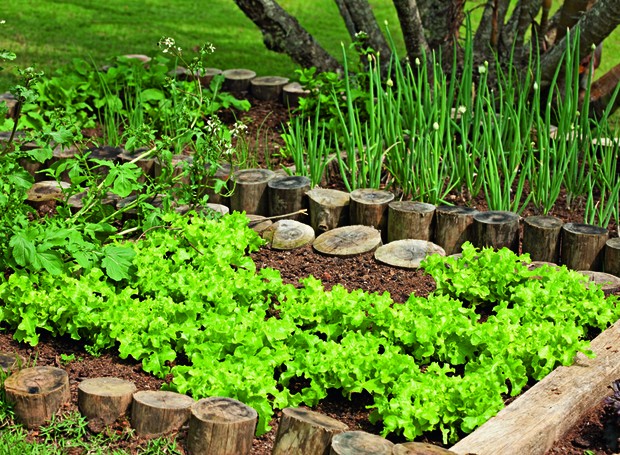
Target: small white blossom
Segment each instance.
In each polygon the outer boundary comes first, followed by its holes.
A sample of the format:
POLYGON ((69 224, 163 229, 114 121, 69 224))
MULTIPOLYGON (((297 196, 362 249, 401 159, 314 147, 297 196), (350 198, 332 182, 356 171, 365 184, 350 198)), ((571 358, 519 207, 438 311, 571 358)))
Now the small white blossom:
POLYGON ((389 87, 393 87, 394 84, 392 79, 388 79, 386 83, 387 86, 389 87))
POLYGON ((480 65, 479 67, 478 65, 478 70, 479 74, 485 74, 487 69, 486 66, 480 65))
POLYGON ((539 87, 537 82, 534 82, 533 86, 533 90, 535 91, 538 90, 539 87))
POLYGON ((6 20, 0 20, 0 25, 7 23, 6 22, 6 20))
POLYGON ((438 122, 434 122, 432 126, 435 131, 439 130, 439 124, 438 122))
POLYGON ((164 37, 158 42, 158 46, 162 48, 162 52, 165 53, 180 53, 182 49, 180 47, 176 46, 176 43, 174 39, 170 37, 164 37))
POLYGON ((468 109, 464 106, 462 105, 458 107, 457 112, 461 115, 465 114, 467 110, 468 109))
POLYGON ((416 56, 415 61, 416 66, 420 66, 421 63, 419 58, 417 57, 416 56))

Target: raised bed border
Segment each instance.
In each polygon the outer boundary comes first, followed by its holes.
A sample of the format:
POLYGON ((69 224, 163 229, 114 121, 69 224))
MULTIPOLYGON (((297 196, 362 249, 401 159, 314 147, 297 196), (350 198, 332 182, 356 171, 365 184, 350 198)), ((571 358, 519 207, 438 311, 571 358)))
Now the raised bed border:
POLYGON ((620 377, 620 320, 591 341, 591 349, 597 357, 590 359, 581 353, 577 354, 574 364, 567 367, 561 366, 557 368, 476 430, 449 449, 460 455, 470 454, 483 455, 543 455, 605 397, 609 394, 611 383, 620 377))

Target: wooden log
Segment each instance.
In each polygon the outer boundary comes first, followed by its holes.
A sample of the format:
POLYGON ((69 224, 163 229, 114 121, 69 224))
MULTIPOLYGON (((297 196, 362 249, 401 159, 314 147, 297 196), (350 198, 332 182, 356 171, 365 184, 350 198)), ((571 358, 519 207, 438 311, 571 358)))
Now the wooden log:
POLYGON ((222 72, 223 76, 224 76, 223 89, 229 92, 238 93, 247 92, 250 87, 250 81, 257 75, 254 71, 246 69, 230 69, 222 72))
POLYGON ((602 270, 605 245, 608 238, 608 230, 593 225, 576 223, 565 223, 562 228, 561 263, 574 270, 585 270, 600 271, 602 270))
POLYGON ((313 243, 313 248, 320 253, 333 256, 348 257, 373 251, 382 244, 380 232, 374 228, 368 226, 354 225, 336 228, 328 231, 318 236, 313 243))
POLYGON ((302 98, 310 94, 310 91, 305 89, 297 82, 291 82, 293 83, 286 84, 283 88, 283 104, 290 109, 298 107, 300 98, 302 98))
POLYGON ((589 278, 588 284, 593 283, 601 287, 601 288, 606 295, 609 295, 616 292, 620 291, 620 278, 616 276, 607 273, 587 270, 583 271, 578 272, 589 278))
POLYGON ((266 229, 270 227, 274 222, 269 219, 260 215, 247 214, 246 216, 248 219, 248 226, 256 232, 260 234, 266 229))
POLYGON ((524 393, 475 431, 449 449, 460 455, 470 454, 485 455, 542 455, 578 422, 609 393, 609 385, 620 376, 620 320, 593 340, 590 347, 596 357, 589 358, 579 352, 576 357, 574 365, 566 367, 560 366, 524 393))
POLYGON ((280 101, 282 96, 283 87, 289 82, 288 78, 277 76, 264 76, 260 77, 256 77, 250 81, 250 92, 253 97, 259 100, 280 101))
POLYGON ((173 392, 167 391, 138 391, 133 396, 133 400, 131 416, 131 423, 136 432, 139 436, 154 437, 169 433, 178 430, 186 423, 189 418, 191 406, 196 402, 188 396, 173 392))
MULTIPOLYGON (((269 212, 270 216, 280 216, 300 211, 308 207, 306 192, 310 190, 310 179, 305 176, 285 176, 283 177, 277 177, 268 181, 267 185, 268 189, 269 207, 269 212)), ((300 213, 287 218, 298 221, 302 221, 308 216, 300 213)))
POLYGON ((416 239, 428 241, 432 241, 432 234, 435 205, 421 202, 409 201, 393 201, 388 204, 388 229, 387 238, 388 242, 405 239, 416 239))
POLYGON ((0 103, 5 103, 7 107, 8 111, 7 110, 6 118, 14 118, 17 111, 18 100, 16 96, 9 92, 4 93, 0 94, 0 103))
POLYGON ((345 226, 349 224, 349 211, 350 195, 342 191, 331 189, 315 188, 307 192, 308 202, 309 202, 310 224, 316 233, 321 233, 337 227, 345 226))
POLYGON ((97 433, 101 431, 107 426, 115 422, 118 418, 127 414, 133 400, 133 395, 137 390, 135 384, 131 381, 121 379, 112 377, 98 377, 83 380, 78 386, 78 407, 82 415, 86 417, 89 421, 88 426, 92 431, 97 433))
POLYGON ((382 437, 361 431, 349 431, 334 435, 331 446, 330 455, 391 455, 394 444, 382 437))
POLYGON ((5 396, 8 403, 12 403, 17 418, 28 428, 36 428, 54 416, 64 403, 70 400, 70 392, 68 375, 65 370, 47 366, 41 366, 22 369, 8 377, 4 383, 5 396))
POLYGON ((391 266, 409 269, 419 268, 422 261, 428 256, 432 254, 438 254, 445 257, 445 251, 439 246, 429 241, 414 239, 403 239, 394 241, 379 247, 375 252, 375 259, 380 262, 391 266))
POLYGON ((485 212, 479 212, 474 215, 474 223, 476 234, 476 246, 481 248, 484 247, 491 247, 498 249, 505 247, 517 253, 519 252, 519 215, 515 213, 506 211, 489 211, 485 212))
POLYGON ((361 225, 374 227, 380 231, 383 238, 387 240, 388 204, 394 200, 394 194, 388 191, 367 188, 354 190, 350 195, 350 222, 354 225, 361 225))
POLYGON ((230 200, 230 207, 232 211, 244 212, 247 214, 264 215, 268 215, 269 209, 267 183, 276 176, 273 171, 265 169, 245 169, 233 173, 232 180, 234 187, 230 200))
POLYGON ((436 223, 435 234, 435 243, 445 249, 447 256, 461 252, 462 248, 462 244, 468 241, 473 243, 474 239, 474 222, 473 217, 478 211, 472 208, 457 206, 438 206, 435 212, 436 223))
POLYGON ((618 238, 613 238, 606 241, 605 249, 604 254, 604 265, 603 270, 607 273, 620 277, 620 238, 616 237, 618 238))
POLYGON ((250 454, 254 433, 258 418, 257 412, 250 407, 234 399, 219 397, 210 397, 198 401, 191 407, 187 443, 190 455, 241 455, 250 454))
POLYGON ((455 453, 447 449, 431 444, 427 443, 413 442, 409 442, 405 443, 399 444, 394 445, 392 455, 454 455, 455 453))
POLYGON ((288 250, 298 248, 307 245, 314 241, 315 237, 314 231, 311 226, 294 220, 283 219, 274 223, 263 231, 261 235, 272 249, 281 250, 288 250))
POLYGON ((38 211, 49 211, 54 209, 58 201, 63 200, 63 190, 68 189, 71 185, 66 182, 58 182, 54 180, 47 180, 34 183, 27 193, 26 203, 38 211))
POLYGON ((16 353, 0 352, 0 371, 6 373, 14 371, 20 368, 24 363, 23 359, 16 353))
POLYGON ((272 455, 328 455, 329 453, 333 436, 347 430, 347 425, 337 420, 311 410, 300 408, 284 408, 282 414, 275 440, 272 455))
POLYGON ((558 263, 560 258, 561 232, 563 221, 557 217, 549 216, 529 216, 524 219, 523 230, 522 253, 529 253, 530 257, 533 261, 540 261, 558 263))

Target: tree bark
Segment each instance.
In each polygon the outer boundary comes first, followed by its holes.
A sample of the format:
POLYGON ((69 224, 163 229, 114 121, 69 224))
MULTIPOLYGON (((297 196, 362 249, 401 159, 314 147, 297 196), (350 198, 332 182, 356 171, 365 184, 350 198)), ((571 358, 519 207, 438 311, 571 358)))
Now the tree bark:
POLYGON ((451 50, 450 46, 455 42, 458 36, 463 17, 463 12, 464 0, 418 0, 418 7, 424 28, 427 41, 430 49, 436 50, 444 48, 451 50))
POLYGON ((501 33, 501 29, 500 24, 503 24, 504 20, 509 4, 509 0, 489 0, 485 6, 482 18, 475 35, 474 41, 475 53, 481 56, 486 56, 490 54, 490 49, 495 49, 494 42, 496 43, 498 38, 501 33))
POLYGON ((396 9, 400 24, 409 60, 414 61, 416 57, 420 57, 424 54, 429 52, 429 46, 425 37, 419 10, 417 5, 416 0, 392 0, 396 9))
POLYGON ((264 43, 268 49, 287 54, 297 63, 304 67, 316 67, 318 71, 334 71, 342 68, 337 60, 318 44, 311 34, 306 31, 292 15, 288 14, 275 0, 235 0, 236 5, 262 30, 264 43))
MULTIPOLYGON (((620 0, 598 0, 589 11, 585 13, 571 30, 572 31, 579 27, 580 32, 579 55, 585 55, 591 51, 591 46, 600 44, 605 38, 611 34, 620 22, 620 0)), ((541 57, 541 80, 543 85, 548 85, 552 79, 556 69, 567 46, 567 39, 565 37, 541 57)))
MULTIPOLYGON (((376 51, 380 53, 382 61, 387 63, 390 59, 391 51, 385 37, 381 31, 379 26, 367 0, 342 0, 347 10, 356 32, 362 32, 366 33, 368 37, 366 43, 376 51)), ((350 37, 355 41, 355 34, 350 37)))

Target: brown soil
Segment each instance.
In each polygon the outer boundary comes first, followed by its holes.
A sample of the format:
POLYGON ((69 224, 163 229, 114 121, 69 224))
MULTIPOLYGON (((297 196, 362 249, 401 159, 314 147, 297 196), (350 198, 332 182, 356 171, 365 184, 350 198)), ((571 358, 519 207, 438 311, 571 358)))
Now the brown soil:
MULTIPOLYGON (((338 283, 349 289, 361 289, 372 292, 389 292, 395 301, 404 302, 410 294, 425 296, 434 289, 434 281, 421 271, 403 270, 378 264, 370 253, 347 259, 327 257, 315 253, 310 246, 290 251, 276 251, 264 248, 252 255, 258 267, 272 267, 280 270, 285 281, 296 284, 300 278, 312 275, 322 280, 327 289, 338 283)), ((17 352, 30 364, 58 366, 66 369, 69 374, 73 399, 66 410, 76 410, 77 385, 85 378, 103 376, 114 376, 134 381, 139 390, 157 389, 165 382, 144 372, 138 363, 121 359, 112 353, 95 358, 87 354, 79 343, 66 339, 54 339, 44 336, 35 348, 16 343, 9 332, 2 332, 0 336, 0 351, 17 352), (62 355, 75 355, 75 360, 63 364, 62 355)), ((551 454, 583 454, 586 449, 595 454, 608 454, 618 450, 614 433, 606 429, 615 418, 602 402, 552 450, 551 454)), ((236 114, 236 118, 243 119, 250 127, 248 137, 250 148, 263 149, 269 144, 272 152, 277 151, 280 144, 281 123, 287 119, 286 110, 276 103, 257 103, 252 99, 254 107, 249 113, 236 114)), ((316 410, 346 423, 351 428, 377 433, 381 428, 371 426, 367 419, 369 399, 363 395, 350 402, 338 394, 333 394, 318 405, 316 410)), ((257 455, 271 454, 278 419, 274 419, 272 432, 254 440, 252 454, 257 455)), ((553 214, 567 221, 581 222, 582 211, 568 211, 560 200, 553 214)), ((119 443, 121 447, 136 453, 144 441, 135 438, 119 443)), ((128 424, 125 420, 117 424, 114 430, 120 432, 127 430, 128 424)), ((439 443, 439 435, 430 434, 424 439, 430 442, 439 443)), ((469 202, 480 209, 486 208, 483 199, 469 202)), ((33 438, 37 438, 37 432, 30 432, 33 438)), ((260 163, 264 164, 264 159, 261 154, 260 163)), ((183 441, 183 431, 178 440, 183 441)), ((185 451, 181 441, 180 450, 185 451)), ((272 153, 272 162, 277 158, 272 153)))

